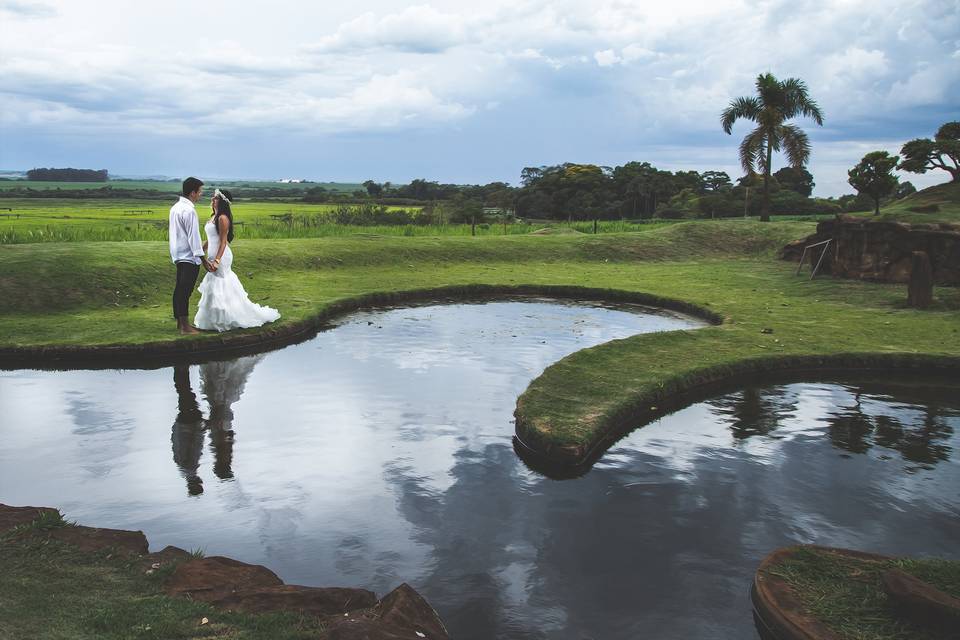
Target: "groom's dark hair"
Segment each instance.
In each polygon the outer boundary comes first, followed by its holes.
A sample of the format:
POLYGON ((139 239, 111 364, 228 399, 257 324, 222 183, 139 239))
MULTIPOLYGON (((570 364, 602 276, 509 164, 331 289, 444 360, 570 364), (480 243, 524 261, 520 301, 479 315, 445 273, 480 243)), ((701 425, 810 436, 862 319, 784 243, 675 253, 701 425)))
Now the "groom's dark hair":
POLYGON ((188 177, 183 181, 182 186, 182 196, 187 197, 205 184, 197 178, 193 177, 188 177))

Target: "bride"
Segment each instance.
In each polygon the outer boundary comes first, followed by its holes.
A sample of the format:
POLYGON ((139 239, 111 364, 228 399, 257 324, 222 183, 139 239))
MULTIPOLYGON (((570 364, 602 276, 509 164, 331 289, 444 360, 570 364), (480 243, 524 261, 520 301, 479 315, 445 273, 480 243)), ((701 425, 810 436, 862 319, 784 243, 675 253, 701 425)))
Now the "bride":
POLYGON ((211 267, 198 288, 201 296, 194 324, 198 329, 223 331, 238 328, 256 327, 280 319, 280 313, 275 309, 251 302, 239 279, 232 270, 233 254, 229 244, 233 239, 233 223, 231 207, 232 194, 216 189, 210 205, 214 214, 204 227, 207 240, 203 245, 208 254, 211 267))

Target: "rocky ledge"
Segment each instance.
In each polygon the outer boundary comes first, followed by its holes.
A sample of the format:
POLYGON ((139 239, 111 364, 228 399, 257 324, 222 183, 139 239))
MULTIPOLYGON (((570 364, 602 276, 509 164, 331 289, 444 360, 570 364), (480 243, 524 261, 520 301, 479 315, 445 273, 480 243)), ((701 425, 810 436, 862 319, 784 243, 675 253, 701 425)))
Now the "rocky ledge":
MULTIPOLYGON (((815 233, 809 237, 789 243, 780 252, 781 259, 798 262, 805 247, 831 239, 819 271, 839 277, 886 282, 906 283, 910 280, 913 252, 927 253, 932 269, 933 281, 940 286, 960 286, 960 226, 952 224, 914 224, 868 219, 851 216, 838 217, 820 222, 815 233)), ((815 265, 823 252, 823 246, 809 250, 805 262, 812 259, 815 265)))
MULTIPOLYGON (((316 617, 322 621, 326 630, 322 638, 329 640, 448 640, 448 635, 438 615, 425 599, 405 582, 379 600, 373 592, 364 589, 312 587, 286 584, 270 569, 224 557, 198 558, 184 550, 170 546, 158 552, 148 553, 148 542, 142 531, 128 531, 71 525, 44 530, 46 535, 89 552, 109 551, 128 554, 138 559, 144 571, 152 572, 171 565, 175 565, 163 587, 169 596, 190 598, 223 609, 250 613, 289 612, 316 617)), ((13 507, 0 504, 0 535, 21 526, 28 526, 39 518, 60 519, 59 511, 48 507, 13 507)))

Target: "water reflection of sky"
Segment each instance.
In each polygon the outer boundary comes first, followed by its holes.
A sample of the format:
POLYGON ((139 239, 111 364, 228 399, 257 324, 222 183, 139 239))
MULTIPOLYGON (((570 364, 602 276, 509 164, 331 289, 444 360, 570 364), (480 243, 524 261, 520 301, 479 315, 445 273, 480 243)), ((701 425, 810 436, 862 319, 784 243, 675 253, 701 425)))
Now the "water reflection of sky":
POLYGON ((429 597, 457 638, 681 638, 751 637, 747 587, 756 564, 770 549, 795 542, 814 542, 894 553, 957 556, 960 475, 956 454, 960 416, 956 394, 936 388, 885 383, 781 385, 746 389, 696 404, 636 431, 618 443, 582 478, 558 483, 530 471, 516 458, 510 442, 514 401, 530 379, 555 360, 582 347, 635 333, 688 326, 676 318, 599 308, 509 302, 358 313, 307 343, 259 356, 184 368, 149 371, 0 372, 0 502, 58 506, 80 522, 145 530, 154 547, 173 544, 269 565, 290 582, 364 587, 383 593, 405 579, 429 597))

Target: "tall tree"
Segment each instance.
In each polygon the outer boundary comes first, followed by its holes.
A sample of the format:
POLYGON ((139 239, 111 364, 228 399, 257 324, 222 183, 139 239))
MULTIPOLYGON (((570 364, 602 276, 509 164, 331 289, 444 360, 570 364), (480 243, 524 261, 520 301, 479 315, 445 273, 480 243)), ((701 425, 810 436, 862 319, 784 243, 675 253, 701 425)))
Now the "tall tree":
POLYGON ((702 174, 704 188, 710 192, 717 192, 729 190, 733 187, 730 177, 726 172, 718 171, 707 171, 702 174))
POLYGON ((810 157, 810 144, 807 135, 796 125, 788 124, 787 120, 801 115, 812 118, 818 125, 822 125, 823 115, 817 103, 809 97, 807 86, 802 80, 791 78, 779 82, 771 73, 758 75, 756 83, 757 96, 735 98, 721 114, 721 123, 724 131, 731 135, 733 125, 739 118, 757 122, 757 127, 746 136, 740 145, 739 152, 741 164, 747 173, 755 173, 757 167, 763 172, 764 182, 761 221, 769 221, 770 208, 769 189, 773 152, 783 150, 790 165, 795 168, 802 168, 810 157))
POLYGON ((902 146, 901 153, 904 158, 900 165, 901 170, 922 174, 931 169, 943 169, 952 175, 952 181, 960 181, 960 122, 947 122, 939 128, 933 141, 927 138, 911 140, 902 146))
POLYGON ((377 198, 381 196, 383 192, 383 186, 377 183, 372 180, 367 180, 361 184, 366 188, 368 194, 372 197, 377 198))
POLYGON ((878 215, 880 199, 894 191, 898 184, 898 179, 892 172, 897 165, 899 156, 891 156, 885 151, 875 151, 865 155, 857 165, 848 171, 848 181, 859 193, 864 194, 873 199, 875 207, 874 215, 878 215))

